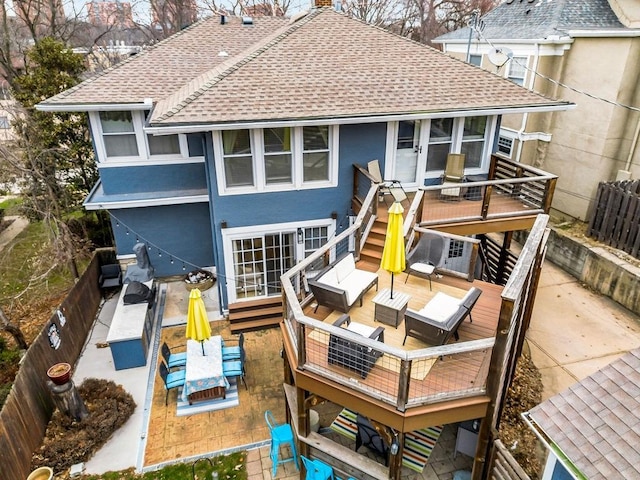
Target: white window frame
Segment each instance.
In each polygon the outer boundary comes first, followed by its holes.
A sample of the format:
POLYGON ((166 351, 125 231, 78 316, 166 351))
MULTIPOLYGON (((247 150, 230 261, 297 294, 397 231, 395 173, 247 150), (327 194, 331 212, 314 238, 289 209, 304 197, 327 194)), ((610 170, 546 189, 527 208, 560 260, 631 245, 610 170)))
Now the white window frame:
MULTIPOLYGON (((229 303, 245 300, 244 299, 237 299, 236 282, 234 275, 235 269, 233 251, 233 241, 237 240, 241 240, 251 236, 275 234, 287 231, 297 232, 298 228, 327 227, 327 237, 330 241, 335 235, 336 229, 336 220, 329 218, 324 219, 261 225, 255 225, 244 227, 225 228, 221 230, 224 260, 225 264, 227 294, 229 303)), ((305 249, 304 243, 301 244, 296 241, 294 244, 296 248, 296 258, 300 261, 305 258, 305 249)), ((251 297, 246 300, 251 300, 256 298, 251 297)))
POLYGON ((523 86, 525 85, 529 56, 513 56, 509 62, 507 70, 507 79, 518 85, 523 86), (517 69, 518 70, 522 69, 522 72, 517 71, 517 76, 513 71, 517 69))
POLYGON ((103 132, 99 112, 89 112, 89 118, 95 146, 100 167, 111 166, 128 166, 157 164, 180 163, 192 163, 204 161, 204 157, 189 157, 188 144, 187 138, 185 134, 178 134, 178 138, 180 147, 180 153, 168 155, 150 155, 150 152, 147 140, 147 134, 144 130, 145 118, 146 111, 130 111, 138 150, 138 156, 126 156, 108 157, 103 139, 103 132))
POLYGON ((265 169, 264 142, 263 129, 249 129, 251 145, 254 175, 254 186, 248 186, 228 187, 226 182, 223 153, 223 147, 221 131, 213 131, 213 146, 217 176, 218 193, 222 196, 228 195, 299 190, 333 187, 338 185, 339 141, 339 127, 335 125, 329 125, 329 165, 328 180, 314 181, 303 181, 303 126, 291 126, 292 181, 288 183, 274 184, 267 184, 265 169))
MULTIPOLYGON (((431 119, 421 120, 421 130, 417 171, 422 172, 423 178, 417 177, 418 186, 423 185, 424 181, 439 178, 444 173, 444 169, 426 171, 431 127, 431 119)), ((465 168, 465 174, 474 175, 485 173, 488 171, 498 117, 494 115, 488 115, 486 124, 483 148, 479 167, 465 168)), ((385 167, 385 178, 392 178, 396 163, 395 156, 395 144, 390 140, 397 139, 398 121, 387 123, 387 143, 385 167)), ((465 117, 454 117, 453 121, 450 153, 460 153, 463 139, 465 119, 476 115, 469 115, 465 117)))

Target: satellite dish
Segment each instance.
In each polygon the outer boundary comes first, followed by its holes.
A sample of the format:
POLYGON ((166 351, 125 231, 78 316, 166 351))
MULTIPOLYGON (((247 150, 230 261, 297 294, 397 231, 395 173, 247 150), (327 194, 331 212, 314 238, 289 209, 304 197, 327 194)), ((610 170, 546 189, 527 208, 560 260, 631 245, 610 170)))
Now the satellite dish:
POLYGON ((504 47, 500 48, 493 48, 489 51, 487 55, 488 59, 491 63, 499 68, 505 65, 509 60, 513 58, 513 52, 509 48, 504 47))

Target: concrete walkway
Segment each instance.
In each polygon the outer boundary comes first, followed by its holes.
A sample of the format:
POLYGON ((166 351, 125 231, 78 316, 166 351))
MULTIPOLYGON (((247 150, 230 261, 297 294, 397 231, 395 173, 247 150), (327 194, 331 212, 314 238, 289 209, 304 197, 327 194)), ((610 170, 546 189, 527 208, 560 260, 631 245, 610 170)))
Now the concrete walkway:
POLYGON ((0 233, 0 251, 4 249, 21 231, 28 226, 29 222, 26 218, 19 216, 6 216, 5 219, 6 221, 13 220, 12 224, 0 233))
POLYGON ((533 361, 541 373, 543 385, 543 400, 547 399, 597 371, 625 353, 640 346, 640 321, 637 315, 608 298, 584 288, 575 278, 548 261, 544 264, 538 290, 531 323, 527 336, 533 361))

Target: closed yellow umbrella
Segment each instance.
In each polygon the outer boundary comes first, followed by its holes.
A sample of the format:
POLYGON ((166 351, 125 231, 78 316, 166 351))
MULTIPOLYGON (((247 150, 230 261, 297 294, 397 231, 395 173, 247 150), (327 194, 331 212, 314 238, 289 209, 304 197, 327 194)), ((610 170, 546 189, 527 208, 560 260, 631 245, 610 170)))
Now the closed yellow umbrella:
POLYGON ((381 267, 391 273, 391 289, 390 298, 393 298, 393 286, 394 274, 403 272, 406 266, 405 259, 405 250, 403 228, 403 214, 404 210, 402 206, 399 202, 394 202, 388 211, 388 223, 381 263, 381 267))
MULTIPOLYGON (((187 317, 186 338, 195 340, 201 342, 211 337, 211 331, 204 302, 202 298, 199 288, 195 288, 190 291, 187 317)), ((203 354, 204 356, 204 345, 202 345, 203 354)))

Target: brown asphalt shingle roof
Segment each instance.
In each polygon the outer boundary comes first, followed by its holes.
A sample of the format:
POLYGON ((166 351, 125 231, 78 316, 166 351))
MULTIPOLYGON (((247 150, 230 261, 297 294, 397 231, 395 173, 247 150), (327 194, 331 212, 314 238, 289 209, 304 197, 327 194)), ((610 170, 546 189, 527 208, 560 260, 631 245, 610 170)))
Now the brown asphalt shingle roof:
POLYGON ((149 97, 157 103, 150 123, 155 126, 212 123, 251 122, 350 117, 538 106, 555 106, 565 104, 527 90, 495 75, 447 56, 433 49, 325 8, 315 10, 300 20, 276 27, 272 18, 255 18, 253 26, 223 25, 216 19, 203 22, 105 74, 44 102, 66 104, 89 103, 140 102, 149 97), (230 53, 229 57, 217 57, 221 48, 230 53), (236 42, 231 41, 234 35, 239 35, 236 42))
POLYGON ((640 349, 636 349, 566 390, 533 408, 528 414, 550 439, 551 439, 585 476, 591 480, 604 480, 640 478, 640 376, 640 349))

